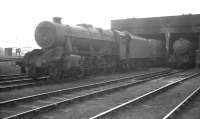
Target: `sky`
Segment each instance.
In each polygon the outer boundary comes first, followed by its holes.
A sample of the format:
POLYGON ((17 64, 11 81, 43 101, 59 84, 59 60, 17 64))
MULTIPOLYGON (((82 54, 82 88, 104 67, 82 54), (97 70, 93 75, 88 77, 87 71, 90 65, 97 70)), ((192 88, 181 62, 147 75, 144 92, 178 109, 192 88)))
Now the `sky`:
POLYGON ((0 0, 0 47, 27 47, 38 48, 38 47, 34 39, 34 32, 37 25, 41 22, 47 20, 52 22, 52 17, 58 16, 63 18, 62 22, 63 24, 74 25, 78 24, 83 23, 91 24, 96 27, 100 27, 106 29, 110 29, 110 21, 116 19, 121 19, 130 18, 137 17, 135 18, 147 17, 166 16, 188 14, 200 14, 200 1, 196 0, 0 0))

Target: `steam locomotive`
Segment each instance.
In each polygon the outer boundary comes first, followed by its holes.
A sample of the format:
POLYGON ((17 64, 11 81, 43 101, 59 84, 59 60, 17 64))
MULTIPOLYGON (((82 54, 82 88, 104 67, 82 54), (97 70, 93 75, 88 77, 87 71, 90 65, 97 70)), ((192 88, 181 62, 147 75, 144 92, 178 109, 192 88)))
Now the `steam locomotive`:
POLYGON ((24 58, 25 65, 27 69, 30 76, 39 76, 43 74, 47 74, 51 76, 51 78, 55 80, 59 80, 66 79, 65 77, 69 77, 74 76, 79 77, 83 75, 88 75, 100 72, 114 72, 120 70, 127 70, 134 69, 138 67, 142 67, 157 66, 161 64, 163 60, 164 56, 164 45, 162 41, 153 39, 147 39, 125 32, 114 30, 104 30, 100 28, 96 28, 90 25, 86 24, 80 24, 76 26, 71 26, 62 24, 60 18, 54 18, 54 22, 45 21, 40 23, 36 28, 35 33, 35 40, 42 49, 36 49, 26 54, 24 58))
POLYGON ((180 38, 176 40, 173 43, 172 49, 173 51, 169 59, 169 63, 170 63, 172 68, 180 68, 185 69, 193 67, 195 64, 195 54, 192 42, 189 40, 185 38, 180 38))

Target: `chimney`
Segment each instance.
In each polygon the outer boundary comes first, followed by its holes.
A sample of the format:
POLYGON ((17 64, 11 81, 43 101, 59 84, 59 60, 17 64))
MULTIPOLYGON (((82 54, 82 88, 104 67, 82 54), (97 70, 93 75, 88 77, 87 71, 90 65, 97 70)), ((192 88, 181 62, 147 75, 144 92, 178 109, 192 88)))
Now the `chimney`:
POLYGON ((56 23, 61 24, 61 19, 63 18, 59 17, 53 17, 53 22, 56 23))

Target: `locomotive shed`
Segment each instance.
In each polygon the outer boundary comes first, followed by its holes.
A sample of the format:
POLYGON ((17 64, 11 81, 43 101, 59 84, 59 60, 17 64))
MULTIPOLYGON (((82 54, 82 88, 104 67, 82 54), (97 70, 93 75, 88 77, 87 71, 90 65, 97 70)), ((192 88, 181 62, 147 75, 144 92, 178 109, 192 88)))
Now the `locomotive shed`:
POLYGON ((199 43, 200 37, 200 14, 187 14, 189 15, 170 16, 160 17, 140 18, 132 18, 122 19, 112 20, 111 23, 111 28, 114 29, 131 32, 130 33, 145 37, 146 38, 152 38, 154 39, 163 40, 165 43, 166 52, 167 56, 173 52, 172 49, 173 42, 177 39, 183 37, 190 40, 193 44, 193 51, 198 50, 200 46, 200 41, 199 43))

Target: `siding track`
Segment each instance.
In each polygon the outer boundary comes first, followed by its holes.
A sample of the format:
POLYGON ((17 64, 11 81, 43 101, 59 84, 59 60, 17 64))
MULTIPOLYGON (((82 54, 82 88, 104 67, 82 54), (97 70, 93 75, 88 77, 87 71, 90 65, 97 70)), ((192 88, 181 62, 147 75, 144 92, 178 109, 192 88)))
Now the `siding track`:
POLYGON ((0 83, 0 91, 5 91, 13 89, 17 89, 26 87, 30 86, 34 86, 34 85, 38 84, 38 82, 47 80, 50 78, 47 76, 42 77, 35 79, 31 78, 26 75, 22 75, 24 76, 16 76, 9 78, 4 78, 0 79, 1 80, 0 83))
POLYGON ((47 111, 50 109, 56 108, 61 105, 65 104, 69 104, 75 102, 87 99, 97 95, 101 95, 103 94, 110 93, 132 86, 141 84, 146 82, 160 77, 164 77, 181 71, 177 71, 171 72, 169 69, 165 71, 153 73, 148 73, 140 75, 138 75, 130 77, 126 77, 109 81, 81 86, 73 88, 54 91, 40 94, 36 95, 29 96, 11 100, 0 102, 0 107, 2 107, 0 111, 2 115, 0 116, 4 119, 22 118, 30 115, 47 111))
MULTIPOLYGON (((91 119, 106 119, 115 118, 115 119, 124 117, 122 118, 126 119, 139 118, 146 119, 144 118, 152 119, 160 118, 158 113, 164 111, 163 110, 167 111, 162 106, 158 104, 163 104, 162 101, 167 101, 161 96, 171 95, 169 94, 165 94, 170 90, 176 89, 177 86, 181 86, 187 81, 188 83, 191 79, 195 79, 195 77, 199 77, 200 73, 196 73, 191 75, 174 82, 172 82, 159 88, 152 91, 144 94, 140 96, 121 104, 110 109, 100 113, 90 118, 91 119), (153 112, 153 108, 160 109, 159 111, 153 112), (150 114, 145 113, 151 111, 152 111, 152 113, 150 114), (155 116, 158 114, 159 116, 155 116)), ((184 99, 179 105, 174 108, 165 116, 163 116, 163 119, 167 119, 172 117, 171 115, 174 113, 189 99, 199 91, 199 88, 197 88, 197 89, 184 99)), ((171 104, 167 104, 170 105, 173 107, 175 106, 171 104)), ((180 92, 176 94, 181 94, 181 92, 180 92)), ((191 85, 190 86, 190 88, 193 88, 191 85)), ((172 90, 171 93, 173 92, 172 90)))
POLYGON ((174 119, 177 117, 173 117, 179 114, 183 111, 185 107, 189 105, 189 103, 191 103, 196 100, 195 99, 198 95, 199 97, 200 91, 200 87, 199 87, 197 88, 191 93, 181 102, 173 109, 167 114, 162 118, 165 119, 171 119, 175 118, 174 119))

